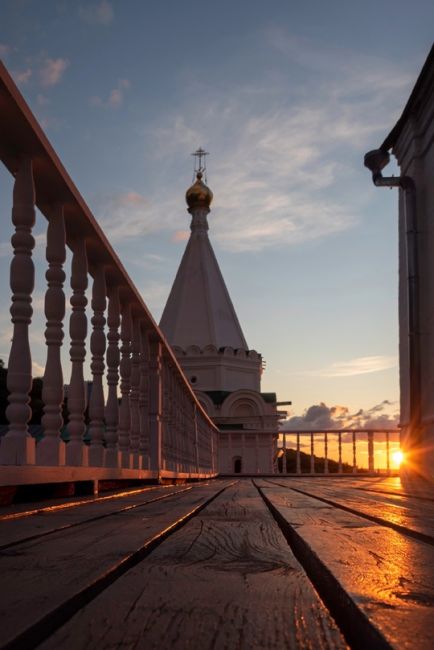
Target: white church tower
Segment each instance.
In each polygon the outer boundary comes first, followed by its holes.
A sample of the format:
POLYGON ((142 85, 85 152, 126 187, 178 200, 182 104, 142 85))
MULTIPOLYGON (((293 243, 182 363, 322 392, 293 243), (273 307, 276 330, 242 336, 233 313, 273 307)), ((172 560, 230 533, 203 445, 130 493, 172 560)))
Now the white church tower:
POLYGON ((209 227, 207 219, 213 194, 203 181, 205 152, 200 149, 193 155, 197 156, 196 181, 186 192, 186 200, 191 217, 191 234, 167 302, 161 319, 160 326, 201 403, 220 430, 219 453, 219 470, 220 474, 237 473, 250 474, 274 472, 277 444, 279 414, 274 393, 261 393, 262 356, 254 350, 249 350, 208 236, 209 227))

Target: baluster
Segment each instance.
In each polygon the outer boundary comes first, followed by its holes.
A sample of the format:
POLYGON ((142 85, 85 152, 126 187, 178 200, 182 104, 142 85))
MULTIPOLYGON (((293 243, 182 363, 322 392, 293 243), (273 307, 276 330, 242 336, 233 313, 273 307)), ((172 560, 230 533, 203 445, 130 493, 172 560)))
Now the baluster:
POLYGON ((210 436, 210 450, 211 456, 210 469, 212 474, 216 473, 215 472, 215 468, 214 447, 214 432, 212 428, 210 428, 207 422, 206 427, 208 436, 210 436))
POLYGON ((105 370, 104 357, 106 349, 106 339, 104 329, 106 321, 104 314, 106 307, 106 283, 104 267, 100 266, 96 269, 93 284, 91 305, 94 313, 91 321, 93 328, 91 336, 90 345, 92 356, 91 369, 93 381, 89 405, 89 416, 90 420, 89 431, 90 440, 89 461, 92 466, 104 466, 104 448, 103 444, 104 434, 104 398, 102 378, 105 370))
POLYGON ((195 441, 195 456, 196 474, 199 474, 200 463, 199 460, 200 459, 199 454, 199 441, 198 436, 197 413, 197 407, 195 403, 193 401, 193 422, 195 441))
POLYGON ((368 469, 370 473, 374 473, 374 434, 372 431, 368 432, 368 469))
POLYGON ((140 380, 140 322, 138 318, 134 318, 133 323, 132 350, 131 367, 131 391, 130 396, 131 418, 131 436, 132 468, 139 468, 140 425, 139 402, 140 380))
POLYGON ((176 368, 172 365, 170 374, 171 396, 170 400, 171 426, 172 461, 172 467, 173 471, 177 471, 177 467, 178 451, 177 447, 178 443, 178 429, 177 406, 177 392, 178 388, 177 383, 177 375, 176 368))
POLYGON ((387 471, 387 475, 390 475, 390 435, 388 431, 386 431, 386 455, 387 471))
POLYGON ((314 447, 314 435, 311 431, 310 436, 310 446, 311 450, 310 455, 310 473, 315 473, 315 468, 314 447))
POLYGON ((338 473, 341 474, 343 473, 342 458, 342 434, 340 431, 338 434, 338 473))
POLYGON ((150 465, 152 470, 160 475, 161 465, 162 439, 162 345, 160 341, 151 339, 149 343, 150 352, 149 363, 149 368, 150 372, 149 377, 149 400, 150 398, 149 409, 150 443, 150 465))
POLYGON ((118 393, 119 371, 118 373, 120 359, 119 346, 120 304, 119 297, 119 292, 117 288, 112 288, 109 293, 107 326, 108 324, 108 343, 106 359, 107 361, 107 373, 108 395, 105 411, 106 427, 105 437, 106 443, 105 465, 108 467, 120 467, 120 455, 118 449, 118 432, 119 414, 118 393))
POLYGON ((35 222, 35 194, 31 159, 26 158, 21 163, 16 176, 13 192, 12 222, 15 226, 15 232, 11 239, 14 255, 10 268, 10 285, 12 292, 12 304, 10 310, 13 326, 13 335, 8 364, 7 386, 9 393, 6 416, 10 424, 7 434, 3 438, 0 449, 0 464, 15 465, 35 464, 35 442, 29 433, 27 424, 31 417, 30 400, 29 396, 32 386, 32 364, 29 340, 29 328, 33 311, 30 298, 34 288, 34 265, 32 259, 32 252, 35 242, 31 232, 35 222))
POLYGON ((353 467, 352 469, 353 473, 357 473, 357 466, 356 447, 356 433, 354 430, 352 434, 353 455, 353 467))
POLYGON ((148 417, 149 403, 149 383, 148 379, 149 367, 149 349, 148 334, 146 330, 141 330, 140 345, 140 375, 139 398, 140 437, 139 446, 140 462, 139 469, 149 469, 149 421, 148 417))
POLYGON ((170 464, 171 455, 169 413, 169 396, 168 373, 168 366, 167 359, 163 356, 162 367, 162 393, 163 397, 162 402, 162 468, 166 470, 171 469, 170 464))
POLYGON ((260 471, 259 466, 259 439, 258 434, 255 434, 255 458, 256 474, 259 474, 260 471))
POLYGON ((327 432, 324 432, 324 458, 325 456, 324 465, 324 473, 327 474, 329 473, 328 454, 328 436, 327 432))
POLYGON ((298 431, 296 434, 296 472, 297 474, 301 474, 301 464, 300 443, 300 434, 298 431))
POLYGON ((63 422, 62 412, 63 394, 63 376, 61 360, 61 347, 64 336, 63 329, 63 320, 65 316, 65 295, 63 289, 65 274, 63 267, 66 257, 66 238, 63 206, 58 205, 50 215, 47 231, 46 257, 48 264, 46 275, 48 286, 45 296, 45 308, 46 324, 45 337, 47 349, 47 357, 43 382, 42 397, 44 404, 44 414, 42 418, 42 423, 44 430, 44 438, 37 444, 36 455, 38 465, 56 466, 65 464, 65 444, 60 437, 60 433, 63 422))
POLYGON ((177 425, 178 427, 177 418, 177 387, 176 368, 172 365, 170 376, 171 395, 170 402, 170 408, 171 434, 172 456, 172 468, 175 472, 177 469, 177 454, 178 432, 177 425))
POLYGON ((283 447, 282 466, 282 473, 287 473, 288 469, 287 470, 287 465, 286 446, 286 434, 287 433, 283 432, 283 447))
POLYGON ((178 379, 177 384, 177 427, 176 462, 176 468, 179 472, 181 468, 181 463, 182 443, 184 432, 184 424, 182 410, 182 403, 183 387, 182 383, 180 379, 178 379))
POLYGON ((85 294, 88 283, 87 274, 88 268, 85 242, 83 238, 74 244, 71 272, 71 287, 73 291, 70 301, 72 308, 69 328, 71 341, 70 354, 72 367, 70 383, 68 389, 68 403, 69 421, 67 427, 70 439, 66 449, 66 464, 74 466, 88 465, 88 450, 83 443, 83 438, 86 429, 85 425, 84 414, 86 403, 85 386, 83 372, 83 365, 86 353, 85 342, 87 331, 87 318, 85 313, 87 302, 85 294))
POLYGON ((132 334, 131 329, 132 325, 131 320, 131 307, 128 303, 122 310, 121 333, 121 357, 120 366, 121 388, 121 401, 119 415, 118 444, 121 455, 121 466, 127 468, 131 468, 130 439, 131 418, 130 405, 131 371, 131 338, 132 334))

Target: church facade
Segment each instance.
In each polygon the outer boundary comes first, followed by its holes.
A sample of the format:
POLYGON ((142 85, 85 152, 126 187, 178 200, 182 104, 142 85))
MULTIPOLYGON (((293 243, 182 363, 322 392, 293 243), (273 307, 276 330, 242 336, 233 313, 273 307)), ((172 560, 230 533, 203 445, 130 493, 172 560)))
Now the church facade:
POLYGON ((208 236, 208 216, 213 195, 203 180, 203 170, 200 157, 195 183, 187 190, 186 200, 191 218, 191 233, 160 322, 160 327, 171 345, 184 372, 202 405, 219 429, 219 474, 261 474, 274 473, 277 453, 278 423, 282 414, 278 413, 275 393, 261 393, 261 379, 263 364, 261 355, 248 347, 208 236))

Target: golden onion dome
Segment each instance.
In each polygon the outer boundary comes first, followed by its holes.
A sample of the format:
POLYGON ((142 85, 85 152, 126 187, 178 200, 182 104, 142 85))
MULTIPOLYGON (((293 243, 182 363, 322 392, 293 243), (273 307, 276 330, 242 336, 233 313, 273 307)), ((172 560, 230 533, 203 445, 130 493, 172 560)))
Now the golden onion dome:
POLYGON ((211 203, 213 198, 213 194, 211 190, 202 182, 202 172, 197 172, 196 180, 192 186, 187 190, 186 195, 186 200, 187 204, 190 209, 196 207, 209 207, 211 203))

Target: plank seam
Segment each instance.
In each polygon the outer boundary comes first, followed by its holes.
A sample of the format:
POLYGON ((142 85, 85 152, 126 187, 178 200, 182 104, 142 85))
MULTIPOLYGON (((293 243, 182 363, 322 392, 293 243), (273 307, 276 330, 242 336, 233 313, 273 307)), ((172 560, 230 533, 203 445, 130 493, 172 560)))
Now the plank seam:
POLYGON ((33 650, 67 622, 79 611, 115 582, 147 557, 169 537, 179 530, 227 489, 235 483, 231 483, 218 490, 214 495, 155 535, 138 549, 125 557, 110 568, 84 588, 66 600, 57 607, 49 612, 38 621, 1 647, 0 650, 33 650))
POLYGON ((277 485, 284 488, 292 490, 296 492, 323 502, 327 504, 373 522, 382 526, 390 528, 406 536, 417 540, 418 541, 434 546, 434 538, 426 534, 376 516, 365 513, 323 497, 304 491, 298 488, 286 486, 278 483, 274 483, 270 482, 271 485, 277 485))
POLYGON ((192 487, 187 487, 187 488, 144 501, 137 504, 133 504, 105 514, 95 516, 81 521, 68 524, 40 533, 35 533, 35 534, 0 546, 0 552, 6 549, 53 534, 57 532, 62 532, 85 524, 94 522, 111 516, 115 516, 124 512, 144 506, 170 497, 192 489, 192 487))
POLYGON ((355 650, 392 650, 392 647, 376 627, 374 627, 362 610, 360 610, 345 589, 313 550, 288 522, 263 492, 261 488, 253 481, 255 486, 279 527, 293 553, 305 571, 314 588, 345 638, 351 648, 355 650))

